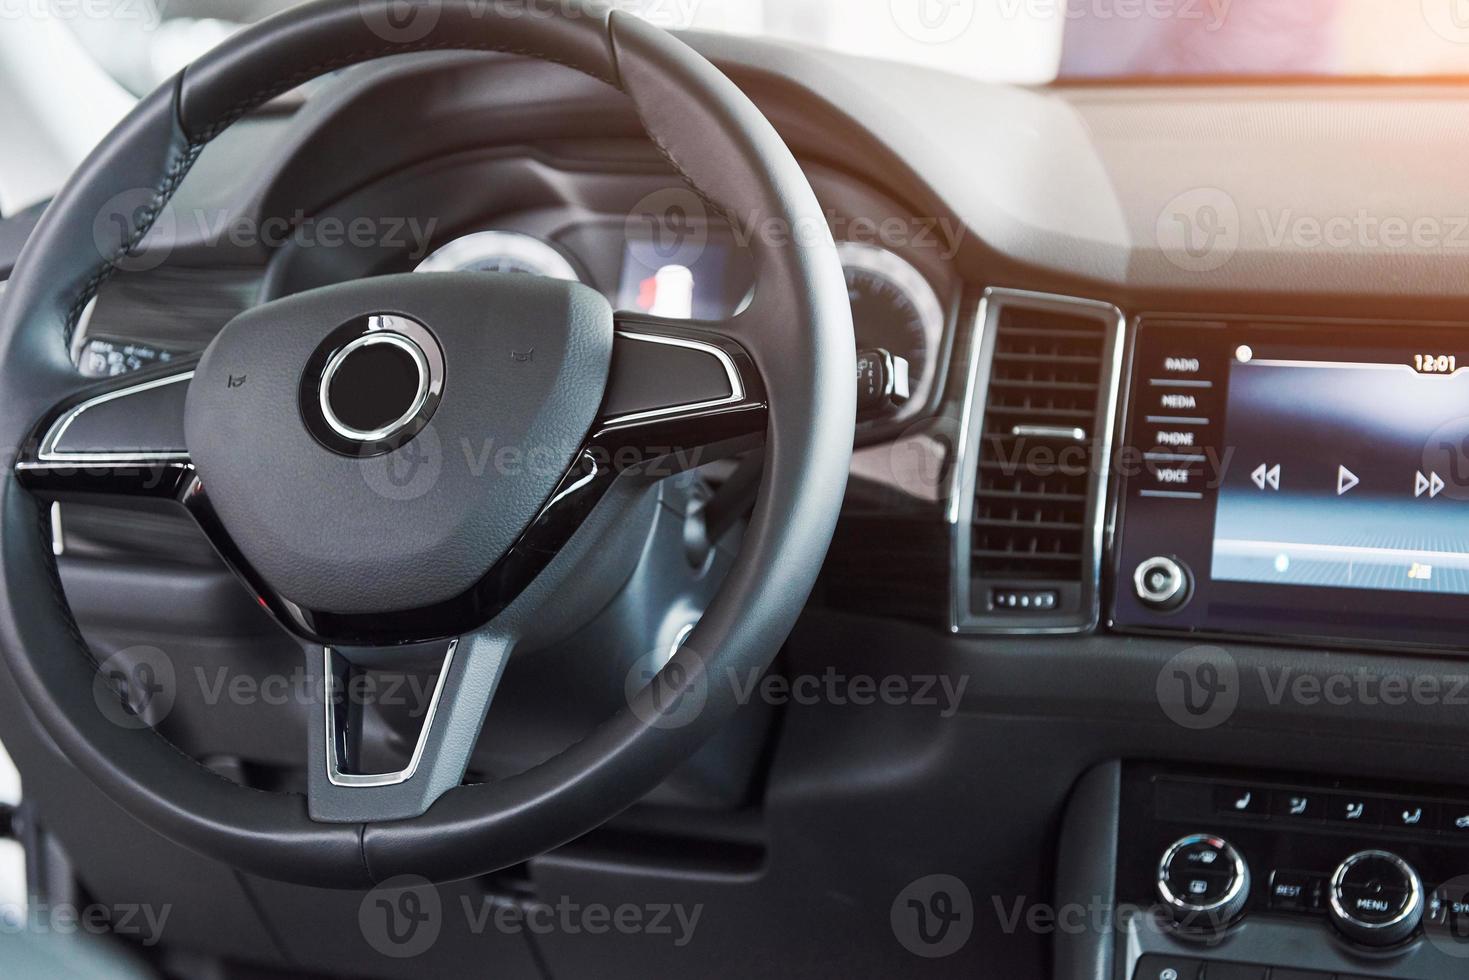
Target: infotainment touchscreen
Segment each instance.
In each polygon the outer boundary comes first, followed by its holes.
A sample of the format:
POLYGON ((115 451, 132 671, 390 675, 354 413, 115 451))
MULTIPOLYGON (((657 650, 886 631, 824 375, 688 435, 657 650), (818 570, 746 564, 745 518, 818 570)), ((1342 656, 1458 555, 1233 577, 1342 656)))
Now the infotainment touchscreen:
POLYGON ((1210 575, 1213 579, 1278 585, 1469 594, 1469 482, 1460 457, 1469 433, 1469 360, 1452 351, 1302 349, 1261 341, 1237 346, 1229 360, 1224 446, 1235 455, 1218 491, 1210 575))
POLYGON ((1395 642, 1408 635, 1425 644, 1461 646, 1469 631, 1469 428, 1469 330, 1439 325, 1161 320, 1145 320, 1136 327, 1123 450, 1113 458, 1120 479, 1113 624, 1175 630, 1395 642))

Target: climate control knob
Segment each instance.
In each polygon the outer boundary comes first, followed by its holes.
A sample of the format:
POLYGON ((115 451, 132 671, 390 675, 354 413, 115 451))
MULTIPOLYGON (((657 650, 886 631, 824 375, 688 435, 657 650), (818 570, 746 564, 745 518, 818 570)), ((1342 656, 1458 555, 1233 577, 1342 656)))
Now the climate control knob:
POLYGON ((1424 887, 1416 871, 1400 857, 1387 851, 1370 850, 1353 854, 1339 865, 1332 877, 1328 893, 1330 915, 1337 928, 1350 939, 1368 946, 1383 947, 1398 945, 1411 937, 1420 925, 1424 911, 1424 887))
POLYGON ((1166 850, 1159 864, 1157 885, 1159 894, 1168 910, 1179 923, 1191 928, 1218 929, 1227 926, 1243 912, 1250 893, 1251 877, 1247 864, 1238 851, 1223 838, 1201 834, 1181 838, 1166 850))

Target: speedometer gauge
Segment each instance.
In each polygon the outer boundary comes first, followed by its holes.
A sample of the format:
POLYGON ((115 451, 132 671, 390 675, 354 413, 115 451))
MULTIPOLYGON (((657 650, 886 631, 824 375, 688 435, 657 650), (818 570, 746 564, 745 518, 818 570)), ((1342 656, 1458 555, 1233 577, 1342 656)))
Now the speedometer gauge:
POLYGON ((907 359, 914 370, 921 375, 942 334, 944 317, 943 306, 929 282, 915 267, 893 252, 873 245, 845 242, 837 244, 844 270, 850 298, 858 349, 883 348, 907 359))
POLYGON ((479 271, 528 274, 571 281, 580 281, 580 277, 568 259, 552 245, 538 238, 518 232, 483 231, 458 238, 438 249, 416 267, 415 272, 479 271))

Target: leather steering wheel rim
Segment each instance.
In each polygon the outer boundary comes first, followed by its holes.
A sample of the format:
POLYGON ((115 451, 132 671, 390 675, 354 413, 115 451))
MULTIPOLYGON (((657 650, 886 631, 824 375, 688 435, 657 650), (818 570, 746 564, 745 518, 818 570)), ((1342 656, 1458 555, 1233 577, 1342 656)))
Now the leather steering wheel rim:
POLYGON ((653 142, 706 202, 739 223, 766 228, 774 220, 795 233, 751 239, 758 286, 753 304, 737 318, 752 332, 747 350, 767 391, 765 466, 758 502, 736 563, 720 592, 678 655, 661 703, 645 694, 564 753, 516 777, 447 790, 422 817, 386 822, 324 823, 313 820, 304 796, 244 788, 202 767, 149 727, 119 727, 100 712, 92 690, 98 667, 68 610, 37 498, 11 468, 0 486, 0 644, 8 674, 41 726, 73 764, 133 817, 184 847, 264 877, 328 887, 364 888, 407 873, 442 882, 476 876, 525 860, 596 827, 643 796, 698 748, 738 707, 734 685, 710 679, 766 668, 791 629, 818 573, 841 506, 851 450, 855 401, 850 309, 836 252, 819 205, 798 164, 760 111, 712 65, 673 36, 597 2, 562 4, 553 15, 516 3, 431 0, 405 21, 392 17, 392 0, 319 0, 269 19, 236 35, 139 103, 72 176, 30 237, 0 307, 0 438, 23 460, 35 445, 38 421, 76 395, 82 386, 68 353, 70 335, 88 299, 138 245, 205 145, 253 107, 318 75, 382 56, 428 50, 493 50, 558 62, 599 79, 631 97, 653 142), (681 694, 698 688, 704 707, 693 719, 659 725, 681 694), (142 201, 123 192, 149 187, 142 201))

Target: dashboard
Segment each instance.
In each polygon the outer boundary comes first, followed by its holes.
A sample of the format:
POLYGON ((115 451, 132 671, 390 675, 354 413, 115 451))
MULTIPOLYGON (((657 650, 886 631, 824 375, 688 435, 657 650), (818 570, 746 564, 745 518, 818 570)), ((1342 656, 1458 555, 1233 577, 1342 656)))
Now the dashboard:
MULTIPOLYGON (((1469 419, 1469 253, 1454 243, 1451 216, 1469 194, 1461 153, 1469 102, 1459 85, 997 87, 904 66, 733 38, 691 38, 758 101, 802 161, 840 246, 861 350, 883 349, 909 365, 911 397, 863 420, 847 503, 819 588, 784 657, 792 674, 934 678, 963 693, 948 716, 880 704, 865 712, 825 702, 754 720, 659 797, 660 813, 531 863, 516 888, 614 889, 631 877, 712 904, 701 941, 732 962, 756 931, 796 964, 829 971, 909 973, 915 960, 891 938, 890 907, 921 867, 954 872, 984 911, 1010 903, 1166 902, 1157 873, 1200 853, 1245 869, 1219 884, 1217 929, 1016 930, 985 913, 961 954, 931 961, 935 974, 1107 978, 1333 976, 1412 980, 1459 975, 1444 942, 1469 860, 1456 833, 1469 788, 1462 691, 1469 419), (1374 850, 1400 859, 1374 866, 1414 926, 1386 948, 1329 902, 1332 879, 1349 858, 1374 850), (1364 208, 1386 217, 1439 219, 1445 241, 1279 235, 1300 219, 1351 218, 1364 208), (1206 212, 1233 229, 1214 253, 1171 235, 1206 212), (1436 695, 1361 696, 1363 682, 1436 695), (648 857, 678 840, 673 870, 648 857)), ((422 55, 341 74, 300 109, 253 116, 213 145, 181 188, 169 261, 110 282, 88 313, 73 354, 94 375, 138 370, 200 351, 224 322, 253 304, 365 275, 459 270, 579 279, 625 309, 701 320, 737 316, 751 284, 740 222, 706 211, 639 135, 637 123, 599 83, 512 59, 422 55), (296 216, 284 243, 209 238, 210 230, 266 214, 296 216), (365 216, 380 233, 324 249, 309 232, 365 216)), ((63 578, 84 627, 118 648, 137 641, 138 622, 203 609, 168 641, 202 665, 259 657, 261 628, 186 533, 155 515, 102 514, 66 504, 63 578), (118 571, 156 586, 135 603, 118 600, 118 571)), ((245 758, 238 771, 287 784, 295 745, 242 746, 230 717, 202 711, 177 736, 200 756, 245 758)), ((548 944, 544 954, 571 975, 607 961, 648 973, 679 968, 666 949, 548 944)), ((304 927, 306 900, 277 894, 291 911, 272 920, 304 963, 331 961, 304 927)), ((99 847, 84 806, 57 790, 74 848, 99 847)), ((516 720, 569 742, 554 704, 531 701, 516 720)), ((512 738, 499 731, 478 768, 513 772, 512 738)), ((138 871, 102 863, 97 889, 132 894, 138 871)))

